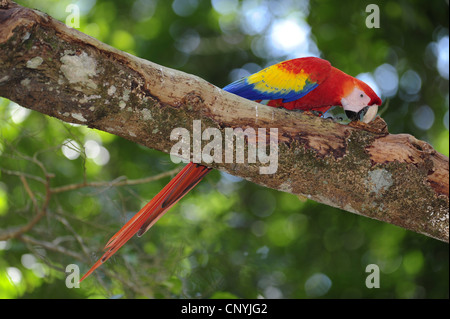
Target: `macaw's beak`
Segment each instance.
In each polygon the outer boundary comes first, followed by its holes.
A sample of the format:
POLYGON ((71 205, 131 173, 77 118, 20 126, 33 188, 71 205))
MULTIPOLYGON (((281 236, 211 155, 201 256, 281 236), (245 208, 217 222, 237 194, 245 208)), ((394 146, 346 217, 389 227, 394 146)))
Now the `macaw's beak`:
POLYGON ((373 105, 367 107, 365 114, 363 116, 362 122, 367 123, 369 123, 374 120, 377 114, 378 110, 378 106, 377 104, 373 104, 373 105))
POLYGON ((357 113, 358 112, 354 112, 352 111, 346 110, 345 113, 346 115, 349 120, 354 121, 360 118, 360 113, 364 110, 361 110, 361 111, 357 113))
POLYGON ((355 112, 347 110, 345 112, 346 116, 352 121, 358 120, 363 122, 365 123, 369 123, 376 117, 378 110, 378 105, 374 104, 373 105, 364 107, 361 111, 357 112, 355 112))

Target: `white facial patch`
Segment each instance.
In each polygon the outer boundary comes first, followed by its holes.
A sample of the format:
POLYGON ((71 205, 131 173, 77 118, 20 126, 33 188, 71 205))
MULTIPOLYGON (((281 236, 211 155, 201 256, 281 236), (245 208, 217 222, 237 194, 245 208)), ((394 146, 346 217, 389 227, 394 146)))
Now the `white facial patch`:
POLYGON ((371 99, 365 92, 360 89, 356 87, 355 87, 349 95, 341 99, 341 103, 345 111, 352 111, 356 113, 357 113, 363 109, 364 107, 368 106, 369 103, 371 99))

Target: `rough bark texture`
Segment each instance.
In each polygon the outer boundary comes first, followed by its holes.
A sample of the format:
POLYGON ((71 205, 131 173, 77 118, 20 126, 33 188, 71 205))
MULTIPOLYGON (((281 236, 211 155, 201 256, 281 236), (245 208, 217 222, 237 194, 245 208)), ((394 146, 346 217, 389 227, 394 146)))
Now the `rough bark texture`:
MULTIPOLYGON (((193 120, 201 120, 202 128, 219 128, 223 134, 225 128, 278 128, 278 172, 268 175, 259 174, 260 163, 213 163, 208 165, 264 186, 295 194, 351 212, 380 220, 448 242, 449 234, 448 202, 449 186, 449 159, 438 153, 428 144, 407 134, 390 135, 383 120, 378 117, 372 124, 354 123, 344 125, 305 114, 267 107, 232 95, 195 76, 167 68, 122 52, 68 27, 45 14, 3 0, 0 4, 0 95, 18 103, 23 106, 68 122, 77 123, 112 133, 148 147, 168 153, 175 142, 170 140, 171 130, 181 127, 193 132, 193 120)), ((246 142, 251 143, 255 140, 251 135, 246 142)))

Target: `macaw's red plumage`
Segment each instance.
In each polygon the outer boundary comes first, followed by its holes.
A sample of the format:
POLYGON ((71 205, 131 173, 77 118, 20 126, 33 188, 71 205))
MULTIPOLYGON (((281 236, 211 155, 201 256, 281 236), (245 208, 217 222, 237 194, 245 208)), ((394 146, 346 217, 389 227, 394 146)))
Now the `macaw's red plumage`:
POLYGON ((373 106, 369 115, 365 121, 370 122, 376 114, 377 108, 381 104, 381 100, 367 84, 331 66, 328 61, 314 57, 306 57, 285 61, 271 66, 245 78, 241 79, 226 86, 225 90, 245 98, 260 102, 264 100, 268 106, 281 107, 291 110, 312 110, 324 113, 333 106, 342 106, 349 117, 353 119, 373 106))
MULTIPOLYGON (((313 57, 308 57, 286 61, 273 65, 245 78, 241 79, 226 86, 225 90, 247 99, 265 103, 273 107, 281 107, 291 110, 304 110, 325 112, 333 106, 342 106, 349 118, 353 120, 364 114, 363 121, 370 122, 375 116, 382 101, 367 84, 331 66, 328 61, 313 57)), ((211 169, 199 164, 190 163, 171 180, 165 187, 109 240, 105 247, 105 253, 79 281, 82 281, 107 260, 135 234, 141 236, 166 212, 199 182, 211 169)))
POLYGON ((200 182, 200 181, 211 169, 203 165, 195 164, 191 162, 181 171, 148 203, 113 236, 109 240, 104 248, 105 252, 102 256, 81 279, 80 282, 88 276, 97 268, 107 260, 131 238, 135 234, 141 236, 161 217, 188 192, 200 182))

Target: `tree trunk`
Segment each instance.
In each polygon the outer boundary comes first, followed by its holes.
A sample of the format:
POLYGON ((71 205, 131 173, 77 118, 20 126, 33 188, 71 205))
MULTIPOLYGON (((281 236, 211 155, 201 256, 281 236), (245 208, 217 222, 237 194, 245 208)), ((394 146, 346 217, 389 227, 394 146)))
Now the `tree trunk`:
MULTIPOLYGON (((176 142, 169 137, 175 128, 186 129, 190 136, 198 134, 197 125, 201 122, 201 132, 207 128, 217 129, 223 138, 229 128, 241 128, 246 131, 245 150, 251 150, 261 136, 277 144, 277 169, 275 174, 261 174, 260 168, 269 165, 246 160, 242 163, 226 163, 226 156, 221 156, 222 162, 202 163, 267 187, 303 196, 318 202, 386 222, 448 242, 449 238, 449 159, 438 153, 428 144, 406 134, 393 135, 388 133, 386 123, 379 117, 369 125, 358 122, 344 125, 310 115, 273 108, 237 97, 195 76, 167 68, 120 51, 65 25, 43 13, 3 0, 0 4, 0 95, 26 107, 57 118, 63 121, 82 124, 120 136, 142 145, 168 153, 176 142), (266 132, 257 130, 265 128, 266 132)), ((190 149, 200 149, 190 140, 190 149)))

